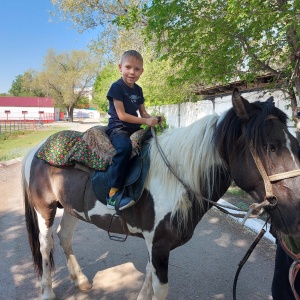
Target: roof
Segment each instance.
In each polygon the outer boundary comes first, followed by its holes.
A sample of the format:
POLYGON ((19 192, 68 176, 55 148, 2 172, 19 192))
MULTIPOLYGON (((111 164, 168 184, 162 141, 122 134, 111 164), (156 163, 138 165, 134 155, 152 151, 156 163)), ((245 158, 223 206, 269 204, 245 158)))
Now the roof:
POLYGON ((213 98, 219 96, 224 96, 232 93, 233 89, 237 86, 241 91, 245 92, 247 91, 263 89, 272 83, 273 83, 274 86, 280 85, 281 82, 282 84, 282 80, 276 78, 274 75, 270 74, 266 74, 261 76, 257 76, 255 81, 251 83, 248 83, 244 80, 232 82, 225 85, 221 85, 207 88, 201 88, 196 89, 195 93, 196 95, 200 95, 207 96, 207 98, 213 98))
POLYGON ((0 96, 0 107, 50 107, 54 107, 53 102, 54 101, 50 98, 44 97, 28 97, 0 96))

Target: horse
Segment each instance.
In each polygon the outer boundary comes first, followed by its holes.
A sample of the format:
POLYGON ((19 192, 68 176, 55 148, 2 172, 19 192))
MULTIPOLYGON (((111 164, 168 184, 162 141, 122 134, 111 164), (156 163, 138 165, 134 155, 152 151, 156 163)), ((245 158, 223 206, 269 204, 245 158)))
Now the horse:
MULTIPOLYGON (((148 250, 148 259, 145 277, 138 299, 166 299, 168 292, 168 268, 170 251, 184 244, 191 239, 195 228, 204 215, 222 196, 233 182, 253 197, 254 203, 263 204, 264 209, 270 214, 272 226, 276 231, 295 236, 299 235, 300 223, 300 181, 299 172, 298 141, 287 129, 287 115, 275 106, 272 97, 266 101, 249 103, 236 87, 232 93, 232 108, 220 116, 215 113, 206 116, 184 128, 169 129, 150 141, 150 168, 140 197, 134 206, 122 211, 122 217, 129 234, 144 239, 148 250), (163 158, 167 158, 168 165, 163 158)), ((41 280, 41 299, 56 299, 52 286, 51 273, 54 269, 53 250, 54 245, 52 228, 57 208, 65 208, 57 233, 65 254, 70 275, 78 288, 85 290, 91 288, 91 284, 81 270, 72 249, 72 239, 75 227, 79 220, 91 223, 106 231, 115 212, 109 209, 96 198, 91 187, 89 174, 72 166, 64 167, 53 166, 35 156, 36 149, 32 149, 24 159, 22 168, 25 209, 25 216, 30 246, 36 271, 41 280), (86 212, 83 202, 83 196, 90 198, 86 212)), ((117 222, 110 227, 113 233, 124 233, 123 222, 117 222)))

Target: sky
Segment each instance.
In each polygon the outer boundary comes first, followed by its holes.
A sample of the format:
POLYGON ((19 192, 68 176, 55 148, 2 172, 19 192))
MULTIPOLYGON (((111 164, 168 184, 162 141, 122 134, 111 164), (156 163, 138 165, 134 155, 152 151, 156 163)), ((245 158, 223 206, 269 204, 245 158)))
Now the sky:
POLYGON ((97 36, 96 30, 79 34, 76 30, 72 28, 72 23, 57 20, 49 21, 52 17, 49 12, 53 9, 52 3, 48 0, 0 0, 0 13, 1 11, 0 23, 0 93, 7 93, 11 86, 17 75, 23 75, 26 70, 33 69, 37 71, 41 71, 43 60, 47 53, 47 50, 51 48, 58 52, 66 51, 69 52, 73 50, 87 49, 87 44, 92 38, 97 36))

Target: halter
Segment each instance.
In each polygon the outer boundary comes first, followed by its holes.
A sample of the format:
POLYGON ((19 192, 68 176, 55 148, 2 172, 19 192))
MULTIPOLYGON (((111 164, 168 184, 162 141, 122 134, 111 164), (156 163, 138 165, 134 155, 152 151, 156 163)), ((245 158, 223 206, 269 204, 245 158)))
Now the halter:
MULTIPOLYGON (((255 149, 252 141, 250 142, 249 147, 252 156, 260 174, 262 177, 264 182, 266 194, 264 201, 260 203, 254 203, 249 206, 249 211, 245 214, 241 214, 231 213, 225 209, 234 209, 229 206, 218 204, 211 200, 204 197, 198 193, 192 190, 176 173, 172 167, 163 151, 158 142, 156 133, 154 128, 151 126, 151 131, 153 138, 154 136, 155 143, 162 158, 166 165, 172 173, 185 188, 190 193, 200 197, 204 200, 210 203, 218 208, 222 211, 226 213, 239 218, 243 218, 242 224, 243 226, 248 218, 256 218, 263 213, 264 207, 269 206, 274 208, 277 203, 277 197, 273 193, 272 182, 278 181, 284 179, 300 176, 300 169, 290 171, 276 174, 272 175, 268 175, 264 167, 260 158, 255 149)), ((273 115, 269 115, 265 120, 274 119, 279 119, 273 115)), ((233 208, 237 211, 245 212, 246 211, 237 208, 233 208)), ((245 130, 245 127, 242 128, 245 130)))
MULTIPOLYGON (((261 160, 254 147, 253 142, 254 141, 251 141, 249 147, 252 156, 260 174, 261 175, 264 182, 265 189, 266 193, 265 200, 261 203, 257 204, 257 203, 252 204, 249 208, 250 208, 251 212, 258 209, 261 209, 266 206, 275 207, 277 203, 277 198, 275 194, 273 194, 272 182, 294 177, 299 176, 300 176, 300 169, 284 172, 272 175, 267 175, 267 173, 263 165, 261 160)), ((278 119, 276 116, 270 115, 266 118, 266 120, 273 119, 278 119)))

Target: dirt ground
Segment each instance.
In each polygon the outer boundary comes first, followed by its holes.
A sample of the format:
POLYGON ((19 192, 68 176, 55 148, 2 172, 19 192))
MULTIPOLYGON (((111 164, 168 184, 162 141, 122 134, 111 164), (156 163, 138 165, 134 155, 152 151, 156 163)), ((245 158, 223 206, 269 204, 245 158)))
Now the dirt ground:
MULTIPOLYGON (((238 264, 255 238, 255 234, 251 231, 217 210, 212 209, 204 217, 195 230, 193 238, 183 246, 173 250, 170 257, 169 270, 169 277, 170 289, 167 300, 219 299, 223 300, 232 299, 232 288, 233 280, 238 264)), ((64 255, 56 234, 54 234, 56 246, 55 253, 56 271, 53 275, 53 287, 58 299, 67 300, 132 300, 136 299, 143 282, 148 257, 144 241, 133 237, 128 237, 127 243, 118 243, 109 240, 107 233, 85 222, 80 222, 76 230, 73 242, 75 252, 83 270, 93 284, 93 288, 85 292, 80 291, 70 282, 64 255)), ((1 283, 0 292, 0 299, 24 300, 25 299, 36 300, 40 299, 40 283, 33 269, 31 256, 27 237, 21 193, 21 163, 18 161, 13 164, 0 167, 0 241, 1 245, 0 254, 0 279, 1 283)), ((265 239, 257 246, 240 275, 238 285, 238 299, 258 300, 262 299, 271 300, 270 289, 273 273, 275 248, 273 243, 265 239)), ((75 130, 83 131, 96 124, 76 124, 75 130)), ((58 215, 54 223, 55 231, 62 216, 58 215)), ((243 201, 235 197, 229 197, 230 202, 243 201)))

